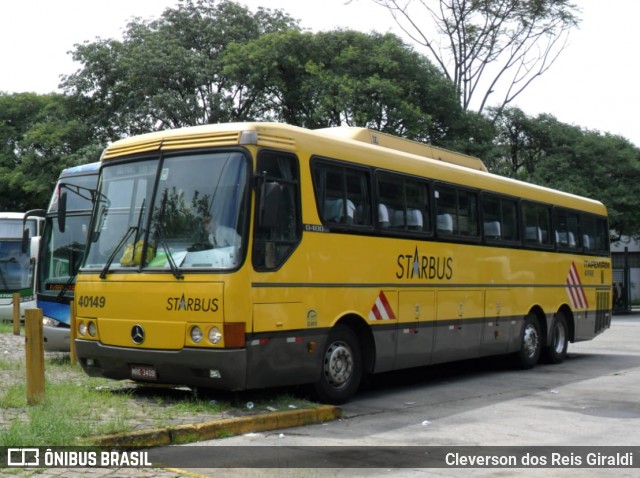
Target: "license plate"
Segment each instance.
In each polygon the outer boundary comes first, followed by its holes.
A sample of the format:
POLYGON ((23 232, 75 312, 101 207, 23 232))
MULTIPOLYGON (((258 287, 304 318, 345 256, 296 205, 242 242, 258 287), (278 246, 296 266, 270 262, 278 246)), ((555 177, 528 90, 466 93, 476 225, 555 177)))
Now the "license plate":
POLYGON ((131 368, 131 378, 141 380, 157 380, 157 373, 155 368, 150 366, 140 365, 132 365, 131 368))

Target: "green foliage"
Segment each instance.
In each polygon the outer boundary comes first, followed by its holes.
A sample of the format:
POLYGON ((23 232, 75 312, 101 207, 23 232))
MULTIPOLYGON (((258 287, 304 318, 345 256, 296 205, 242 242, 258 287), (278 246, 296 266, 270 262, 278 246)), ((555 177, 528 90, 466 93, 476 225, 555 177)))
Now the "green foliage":
POLYGON ((100 147, 92 142, 90 128, 77 117, 73 102, 67 97, 59 94, 39 95, 31 93, 0 94, 0 210, 10 210, 23 211, 29 209, 46 207, 59 172, 66 167, 98 160, 100 147))
POLYGON ((637 206, 637 199, 640 195, 640 184, 636 179, 640 174, 640 150, 623 137, 587 130, 560 122, 551 115, 543 114, 535 118, 529 117, 517 109, 506 109, 496 122, 497 131, 496 142, 498 154, 489 165, 492 171, 498 173, 598 200, 607 206, 610 217, 610 227, 617 233, 636 237, 640 236, 640 212, 637 206))
POLYGON ((391 34, 368 34, 352 31, 338 31, 315 33, 288 31, 263 36, 249 43, 231 45, 226 53, 225 74, 262 96, 260 116, 310 128, 316 128, 342 125, 363 126, 419 140, 441 143, 451 136, 452 125, 457 124, 463 113, 457 102, 457 94, 452 84, 429 62, 391 34))
POLYGON ((539 163, 532 177, 531 181, 602 201, 608 208, 611 229, 620 235, 640 237, 640 208, 638 208, 638 197, 640 197, 640 184, 637 180, 640 175, 640 150, 623 137, 592 131, 582 131, 573 126, 561 125, 556 131, 552 131, 552 143, 549 148, 545 160, 539 163))
POLYGON ((265 33, 296 28, 296 23, 284 13, 261 9, 254 14, 245 7, 230 1, 200 0, 185 0, 178 7, 166 9, 159 19, 151 21, 136 19, 129 24, 122 40, 101 40, 76 46, 73 57, 84 66, 80 71, 65 78, 62 85, 68 94, 81 98, 91 105, 89 120, 99 127, 102 139, 113 140, 126 136, 155 130, 189 125, 246 120, 254 117, 256 97, 253 92, 223 75, 225 50, 231 45, 247 43, 265 33))

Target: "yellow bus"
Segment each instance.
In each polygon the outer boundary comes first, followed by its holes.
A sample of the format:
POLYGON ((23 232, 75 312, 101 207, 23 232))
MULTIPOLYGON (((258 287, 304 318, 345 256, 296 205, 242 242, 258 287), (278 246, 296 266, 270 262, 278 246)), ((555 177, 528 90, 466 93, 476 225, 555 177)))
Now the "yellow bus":
POLYGON ((510 354, 521 367, 530 368, 541 359, 558 363, 565 358, 568 342, 590 340, 611 325, 611 269, 606 208, 599 202, 490 174, 479 159, 361 128, 305 129, 277 123, 241 123, 200 126, 152 133, 117 141, 104 151, 86 255, 77 279, 77 354, 86 373, 93 376, 184 385, 196 388, 238 390, 309 383, 319 401, 346 402, 357 390, 364 375, 491 355, 510 354))

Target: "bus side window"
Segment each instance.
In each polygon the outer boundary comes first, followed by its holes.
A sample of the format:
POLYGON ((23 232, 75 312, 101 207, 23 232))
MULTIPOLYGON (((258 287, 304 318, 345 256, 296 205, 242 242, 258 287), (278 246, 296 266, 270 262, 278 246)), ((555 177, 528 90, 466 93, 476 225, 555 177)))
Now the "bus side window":
POLYGON ((319 215, 324 224, 353 227, 364 226, 370 226, 372 221, 371 214, 371 204, 369 192, 369 174, 367 169, 348 166, 336 161, 314 160, 312 165, 315 194, 319 215))
POLYGON ((525 244, 533 246, 552 246, 553 243, 550 236, 551 226, 550 217, 551 219, 551 209, 546 205, 526 201, 522 201, 522 212, 524 224, 524 230, 525 244))
POLYGON ((429 216, 429 194, 428 185, 426 181, 399 174, 379 171, 376 176, 376 180, 378 200, 378 226, 382 229, 389 229, 395 232, 407 231, 418 232, 430 232, 429 216))
POLYGON ((582 234, 582 246, 585 251, 591 253, 599 253, 606 254, 609 250, 609 240, 608 229, 606 220, 594 217, 594 216, 583 214, 580 218, 580 223, 582 234))
MULTIPOLYGON (((518 217, 518 204, 516 200, 512 198, 497 196, 485 193, 481 197, 482 202, 483 224, 483 232, 485 240, 492 241, 498 240, 503 241, 518 241, 520 236, 519 232, 518 217)), ((537 231, 531 230, 528 234, 527 240, 537 238, 537 231)))
POLYGON ((578 224, 579 226, 578 214, 558 208, 554 210, 554 229, 556 245, 561 248, 567 249, 574 249, 578 247, 577 241, 579 237, 578 224))
POLYGON ((439 232, 446 234, 453 234, 468 239, 478 236, 478 194, 468 190, 449 186, 439 185, 435 194, 437 211, 438 227, 439 232), (449 219, 451 216, 452 232, 448 225, 449 219))

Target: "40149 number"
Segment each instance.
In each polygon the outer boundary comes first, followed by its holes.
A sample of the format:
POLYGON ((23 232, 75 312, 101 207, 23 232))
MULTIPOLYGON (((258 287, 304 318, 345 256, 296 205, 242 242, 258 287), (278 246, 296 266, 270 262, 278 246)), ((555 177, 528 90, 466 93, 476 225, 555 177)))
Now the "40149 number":
POLYGON ((101 308, 105 307, 106 301, 104 296, 80 296, 77 300, 77 305, 82 307, 93 308, 101 308))

